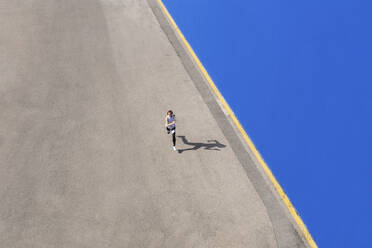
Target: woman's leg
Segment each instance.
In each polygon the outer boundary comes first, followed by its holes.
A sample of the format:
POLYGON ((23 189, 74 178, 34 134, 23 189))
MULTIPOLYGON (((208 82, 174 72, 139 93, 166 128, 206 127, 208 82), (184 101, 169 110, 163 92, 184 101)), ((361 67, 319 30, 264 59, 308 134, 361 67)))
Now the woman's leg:
POLYGON ((175 129, 172 135, 173 139, 173 146, 176 146, 176 138, 175 129))
POLYGON ((172 130, 172 136, 173 146, 176 146, 176 130, 175 126, 172 130))

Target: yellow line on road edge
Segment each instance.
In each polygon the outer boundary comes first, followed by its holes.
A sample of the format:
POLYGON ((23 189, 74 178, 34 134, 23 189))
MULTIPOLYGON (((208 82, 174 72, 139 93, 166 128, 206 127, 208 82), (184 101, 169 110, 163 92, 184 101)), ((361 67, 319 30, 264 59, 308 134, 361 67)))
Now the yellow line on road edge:
POLYGON ((213 89, 215 93, 223 104, 241 133, 263 168, 269 177, 291 213, 312 248, 316 248, 318 247, 313 239, 306 226, 298 214, 298 213, 280 185, 273 174, 268 166, 265 162, 253 143, 242 126, 230 107, 229 106, 220 92, 204 67, 182 33, 172 17, 163 3, 162 0, 157 0, 170 21, 192 56, 210 85, 213 89))

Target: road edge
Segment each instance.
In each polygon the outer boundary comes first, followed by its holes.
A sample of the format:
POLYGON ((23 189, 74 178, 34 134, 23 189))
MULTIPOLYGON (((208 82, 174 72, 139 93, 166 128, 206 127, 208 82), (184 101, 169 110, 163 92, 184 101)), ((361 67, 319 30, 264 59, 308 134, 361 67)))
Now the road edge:
MULTIPOLYGON (((308 247, 314 248, 318 247, 300 216, 268 166, 262 157, 230 107, 220 92, 204 67, 177 25, 167 9, 161 0, 147 0, 152 11, 170 42, 176 51, 186 70, 192 79, 199 92, 204 91, 208 88, 214 98, 215 104, 211 103, 211 99, 205 99, 201 93, 203 99, 209 107, 217 122, 221 121, 220 110, 238 137, 239 141, 250 158, 249 160, 255 164, 260 173, 264 178, 266 183, 270 183, 269 187, 279 202, 287 217, 302 240, 304 245, 308 247), (196 85, 195 75, 195 70, 198 71, 205 84, 204 87, 200 85, 196 85), (213 104, 219 106, 219 112, 213 104), (190 68, 191 65, 195 68, 190 68)), ((289 247, 279 236, 287 236, 286 231, 288 227, 283 230, 278 230, 278 225, 274 226, 274 222, 283 224, 282 218, 274 216, 269 216, 273 224, 279 248, 280 247, 289 247), (278 218, 281 220, 276 220, 278 218)), ((262 184, 262 182, 256 182, 255 187, 270 215, 270 208, 276 208, 273 212, 277 212, 277 207, 273 206, 273 199, 265 199, 262 194, 267 195, 267 190, 262 191, 257 188, 257 184, 262 184)), ((252 179, 253 170, 245 163, 241 161, 247 159, 239 159, 246 172, 248 177, 252 179)), ((226 137, 226 123, 218 123, 226 137)), ((235 154, 243 152, 241 148, 234 150, 235 154)))

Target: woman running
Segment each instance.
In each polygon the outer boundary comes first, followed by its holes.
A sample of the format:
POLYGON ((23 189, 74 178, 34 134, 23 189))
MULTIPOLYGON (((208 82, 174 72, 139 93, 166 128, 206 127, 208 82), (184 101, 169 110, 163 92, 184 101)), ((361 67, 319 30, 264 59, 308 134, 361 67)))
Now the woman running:
POLYGON ((172 110, 168 110, 167 115, 165 119, 165 123, 166 129, 168 134, 172 133, 173 149, 175 152, 176 150, 176 121, 175 116, 172 110))

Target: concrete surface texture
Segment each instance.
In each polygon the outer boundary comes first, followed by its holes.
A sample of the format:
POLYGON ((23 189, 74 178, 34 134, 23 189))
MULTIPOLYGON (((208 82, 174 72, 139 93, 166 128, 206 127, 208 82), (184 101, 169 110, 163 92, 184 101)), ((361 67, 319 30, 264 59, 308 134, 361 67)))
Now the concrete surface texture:
POLYGON ((217 115, 221 109, 214 97, 206 98, 211 92, 208 87, 201 88, 196 69, 182 54, 182 47, 172 37, 172 31, 154 1, 136 0, 52 0, 10 1, 0 0, 0 221, 0 247, 100 247, 303 247, 307 246, 280 200, 253 161, 243 162, 251 156, 225 115, 217 115), (177 153, 171 149, 171 137, 165 133, 164 122, 167 109, 173 109, 177 118, 177 153), (227 130, 233 130, 235 134, 227 135, 227 130))

